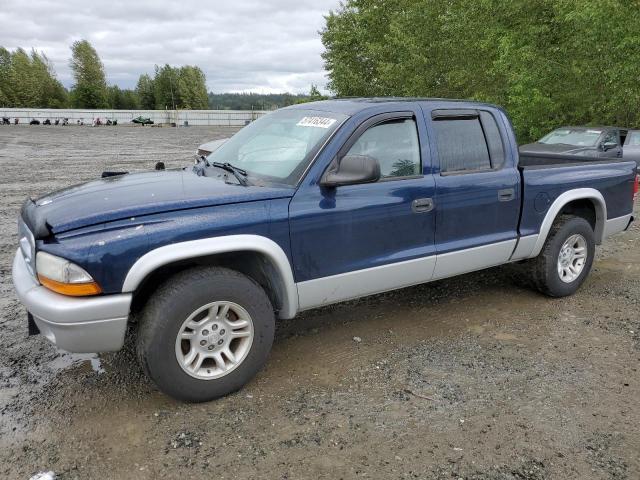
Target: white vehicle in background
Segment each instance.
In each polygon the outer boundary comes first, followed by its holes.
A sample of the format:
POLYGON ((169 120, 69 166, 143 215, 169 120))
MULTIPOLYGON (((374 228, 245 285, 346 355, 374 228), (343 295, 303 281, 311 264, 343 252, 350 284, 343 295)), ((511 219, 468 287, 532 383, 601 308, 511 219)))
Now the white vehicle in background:
POLYGON ((199 157, 203 156, 207 156, 219 148, 224 143, 229 139, 228 138, 220 139, 211 141, 200 145, 195 153, 199 157))
POLYGON ((625 140, 623 147, 623 155, 624 159, 629 160, 634 160, 637 164, 640 170, 640 130, 630 130, 625 140))

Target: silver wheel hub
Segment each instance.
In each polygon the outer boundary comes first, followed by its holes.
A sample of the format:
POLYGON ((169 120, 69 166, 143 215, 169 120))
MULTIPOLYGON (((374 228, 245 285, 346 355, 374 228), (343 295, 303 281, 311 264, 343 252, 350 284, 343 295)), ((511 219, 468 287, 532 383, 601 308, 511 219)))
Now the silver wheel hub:
POLYGON ((585 238, 579 234, 573 234, 564 243, 561 248, 558 256, 557 269, 561 280, 566 283, 570 283, 574 281, 579 277, 583 270, 587 259, 587 244, 585 238))
POLYGON ((245 359, 252 345, 254 334, 253 322, 248 312, 241 306, 233 302, 225 301, 219 301, 202 306, 195 311, 183 322, 178 333, 175 346, 176 359, 183 370, 192 377, 207 380, 219 378, 231 372, 245 359))

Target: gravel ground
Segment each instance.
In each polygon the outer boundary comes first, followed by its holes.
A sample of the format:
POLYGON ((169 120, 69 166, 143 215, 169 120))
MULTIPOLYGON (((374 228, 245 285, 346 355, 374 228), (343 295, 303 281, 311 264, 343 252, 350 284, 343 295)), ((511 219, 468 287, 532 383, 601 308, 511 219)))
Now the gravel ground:
POLYGON ((498 268, 309 312, 279 325, 273 351, 266 369, 240 392, 209 404, 184 405, 162 395, 143 377, 130 345, 119 353, 96 356, 59 353, 41 337, 26 337, 26 315, 13 294, 9 267, 16 248, 16 216, 23 198, 96 177, 104 170, 149 170, 159 159, 171 166, 186 165, 198 143, 228 135, 229 131, 211 128, 10 127, 0 127, 0 328, 0 478, 27 479, 37 471, 52 470, 62 479, 154 478, 340 478, 517 480, 562 479, 640 479, 640 375, 637 368, 640 357, 640 226, 599 246, 593 272, 582 289, 570 298, 552 300, 513 283, 508 268, 498 268))

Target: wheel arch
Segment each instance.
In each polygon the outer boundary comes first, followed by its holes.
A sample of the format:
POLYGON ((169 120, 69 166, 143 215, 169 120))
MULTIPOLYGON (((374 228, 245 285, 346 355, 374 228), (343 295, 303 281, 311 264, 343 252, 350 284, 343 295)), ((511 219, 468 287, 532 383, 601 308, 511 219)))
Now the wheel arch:
POLYGON ((581 188, 567 191, 557 197, 548 210, 542 222, 540 229, 531 257, 535 257, 541 252, 553 224, 557 217, 562 214, 572 214, 584 218, 590 223, 594 230, 595 239, 597 244, 601 243, 603 238, 607 215, 606 203, 603 196, 598 190, 591 188, 581 188))
POLYGON ((279 318, 293 318, 298 311, 298 298, 296 285, 288 258, 280 246, 268 238, 257 235, 233 235, 182 242, 168 245, 152 250, 136 261, 129 271, 123 284, 122 292, 133 292, 132 311, 141 305, 158 282, 179 271, 198 265, 213 265, 222 266, 236 270, 254 279, 264 288, 273 304, 279 318))

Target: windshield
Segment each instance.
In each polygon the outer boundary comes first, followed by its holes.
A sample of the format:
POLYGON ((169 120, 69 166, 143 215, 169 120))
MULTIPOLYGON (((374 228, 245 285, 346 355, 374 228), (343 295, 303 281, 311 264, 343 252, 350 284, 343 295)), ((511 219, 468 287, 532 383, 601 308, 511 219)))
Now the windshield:
POLYGON ((245 170, 249 177, 257 177, 263 181, 281 184, 295 185, 318 150, 329 137, 348 116, 339 114, 310 110, 291 109, 293 110, 279 110, 264 116, 242 129, 219 148, 207 157, 208 162, 229 163, 235 167, 245 170))
POLYGON ((629 132, 629 134, 628 134, 625 142, 625 146, 640 146, 640 131, 637 131, 633 132, 629 132))
POLYGON ((591 147, 596 146, 598 139, 602 133, 602 130, 592 129, 576 129, 564 128, 553 131, 538 141, 539 143, 548 144, 563 144, 575 146, 584 146, 591 147))

